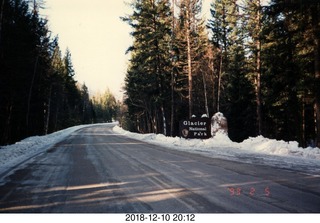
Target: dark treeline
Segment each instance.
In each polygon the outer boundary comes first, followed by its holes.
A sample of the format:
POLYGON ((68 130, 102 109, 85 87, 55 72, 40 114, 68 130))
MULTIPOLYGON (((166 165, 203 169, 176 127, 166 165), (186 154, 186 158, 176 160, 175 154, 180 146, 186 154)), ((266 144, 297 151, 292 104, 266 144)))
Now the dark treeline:
POLYGON ((133 131, 161 133, 174 136, 177 134, 179 120, 187 118, 193 114, 198 117, 204 114, 211 116, 218 111, 223 112, 228 119, 230 139, 240 141, 250 136, 262 135, 272 138, 297 141, 304 147, 313 142, 320 146, 320 24, 320 2, 316 0, 272 0, 269 5, 263 7, 260 0, 231 1, 227 0, 211 0, 211 18, 205 22, 201 17, 202 0, 136 0, 132 2, 133 14, 122 18, 132 27, 133 44, 128 50, 131 54, 130 65, 127 72, 125 83, 127 114, 124 126, 133 131))
POLYGON ((39 9, 42 5, 41 1, 13 0, 1 0, 0 5, 1 9, 0 13, 0 145, 12 143, 29 136, 34 135, 41 135, 56 131, 70 126, 85 123, 102 122, 111 121, 115 114, 113 111, 117 109, 115 98, 109 92, 108 99, 102 100, 99 95, 99 100, 95 99, 90 99, 88 89, 84 83, 81 87, 74 79, 75 73, 73 69, 71 58, 71 54, 68 49, 62 57, 58 42, 58 38, 52 38, 51 33, 47 26, 47 21, 39 16, 39 9))

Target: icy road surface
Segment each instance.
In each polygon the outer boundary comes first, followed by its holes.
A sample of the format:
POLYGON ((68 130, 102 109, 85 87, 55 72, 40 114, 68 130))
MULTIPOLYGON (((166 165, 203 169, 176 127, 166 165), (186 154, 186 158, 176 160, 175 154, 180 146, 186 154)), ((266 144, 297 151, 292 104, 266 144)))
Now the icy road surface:
POLYGON ((315 212, 320 213, 320 176, 312 173, 307 174, 280 168, 207 157, 200 155, 177 150, 172 150, 133 139, 115 133, 110 125, 97 125, 84 128, 76 131, 64 140, 47 150, 13 168, 0 178, 0 212, 66 213, 97 213, 160 212, 173 213, 179 212, 208 213, 226 213, 230 212, 245 213, 258 213, 263 212, 272 213, 299 212, 308 213, 315 212))

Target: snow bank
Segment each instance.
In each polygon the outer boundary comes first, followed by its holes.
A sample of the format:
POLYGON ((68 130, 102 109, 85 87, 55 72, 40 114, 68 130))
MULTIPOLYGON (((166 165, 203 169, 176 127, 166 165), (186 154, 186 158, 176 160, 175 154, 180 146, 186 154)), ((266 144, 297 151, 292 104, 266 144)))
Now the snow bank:
POLYGON ((299 147, 297 142, 294 141, 286 142, 282 140, 276 140, 264 138, 263 136, 259 136, 254 138, 251 137, 241 143, 239 143, 240 149, 258 152, 258 153, 262 153, 283 156, 295 156, 308 158, 312 159, 316 159, 320 160, 320 149, 318 148, 313 148, 309 147, 304 149, 304 148, 299 147))
MULTIPOLYGON (((188 151, 194 153, 199 153, 208 157, 221 158, 231 160, 235 160, 250 163, 267 164, 279 166, 287 168, 296 168, 300 170, 320 171, 320 149, 310 147, 305 149, 298 147, 298 142, 287 142, 268 139, 261 136, 250 138, 240 143, 232 142, 227 135, 218 131, 214 138, 204 140, 196 139, 186 139, 178 137, 167 137, 161 134, 142 134, 132 133, 124 130, 117 125, 113 129, 116 133, 139 140, 177 150, 188 151)), ((85 127, 89 127, 94 125, 80 125, 63 130, 44 136, 36 136, 27 138, 12 145, 0 147, 0 174, 8 169, 48 149, 53 145, 61 141, 74 132, 85 127)), ((112 122, 112 125, 117 124, 112 122)))
POLYGON ((161 134, 144 134, 134 133, 124 130, 118 126, 115 126, 113 129, 115 132, 135 139, 140 140, 147 142, 158 144, 166 146, 185 147, 210 148, 217 147, 227 147, 234 146, 237 144, 230 140, 228 136, 224 134, 219 132, 215 137, 214 139, 212 138, 204 140, 198 139, 186 139, 178 137, 167 137, 161 134))
POLYGON ((72 127, 43 136, 35 136, 27 138, 23 140, 12 145, 4 146, 0 146, 0 176, 11 168, 35 156, 40 153, 45 151, 49 149, 54 145, 63 140, 70 135, 76 131, 86 127, 101 125, 108 125, 113 126, 119 123, 117 121, 112 123, 108 123, 100 124, 102 123, 95 124, 81 125, 72 127))
POLYGON ((35 136, 27 138, 23 140, 12 145, 4 146, 0 147, 0 167, 8 166, 12 166, 29 158, 59 142, 74 132, 89 125, 81 125, 72 127, 50 134, 43 136, 35 136))
POLYGON ((214 138, 202 140, 198 139, 187 139, 176 137, 169 137, 159 134, 142 134, 132 133, 124 130, 116 125, 113 129, 115 132, 126 136, 132 138, 171 149, 183 151, 187 151, 191 153, 200 154, 204 156, 258 165, 264 165, 287 169, 294 171, 298 171, 310 174, 319 173, 320 171, 320 148, 299 148, 297 142, 287 142, 268 139, 261 136, 250 138, 240 143, 232 142, 227 135, 221 132, 217 132, 214 138))
POLYGON ((116 132, 127 136, 133 138, 155 144, 164 146, 175 149, 194 150, 200 150, 210 152, 213 154, 219 155, 223 154, 231 156, 238 156, 242 153, 250 153, 281 156, 292 157, 301 157, 303 158, 320 160, 320 148, 308 148, 304 149, 299 147, 297 142, 288 142, 269 139, 259 136, 254 138, 250 138, 240 143, 232 142, 227 135, 221 132, 217 132, 214 138, 204 140, 196 139, 187 139, 176 137, 175 138, 169 137, 159 134, 140 134, 128 132, 117 126, 112 129, 116 132), (228 155, 222 149, 227 149, 228 155))

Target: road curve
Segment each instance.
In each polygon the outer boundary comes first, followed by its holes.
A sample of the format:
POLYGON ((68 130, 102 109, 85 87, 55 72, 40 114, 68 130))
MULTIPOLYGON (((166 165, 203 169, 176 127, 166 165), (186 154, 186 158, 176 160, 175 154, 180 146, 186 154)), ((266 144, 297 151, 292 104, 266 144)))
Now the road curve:
POLYGON ((132 213, 140 212, 147 213, 227 213, 231 212, 242 213, 320 213, 320 176, 303 174, 277 168, 222 160, 163 148, 115 134, 110 125, 100 125, 81 129, 43 153, 21 165, 5 177, 0 180, 0 212, 9 213, 132 213))

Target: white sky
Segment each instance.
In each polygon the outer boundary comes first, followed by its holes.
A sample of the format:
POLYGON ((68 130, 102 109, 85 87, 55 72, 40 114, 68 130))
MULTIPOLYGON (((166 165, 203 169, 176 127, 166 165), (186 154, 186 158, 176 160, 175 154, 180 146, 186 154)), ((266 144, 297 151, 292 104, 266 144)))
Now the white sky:
POLYGON ((86 83, 90 90, 94 92, 99 91, 101 92, 108 88, 121 100, 121 88, 125 75, 128 58, 125 54, 126 49, 132 44, 129 25, 121 21, 120 16, 124 16, 126 13, 130 12, 130 8, 124 4, 122 0, 46 0, 45 9, 42 14, 47 15, 49 22, 49 28, 54 34, 59 36, 59 44, 63 54, 67 46, 71 52, 72 60, 76 74, 75 79, 81 83, 86 83))
MULTIPOLYGON (((76 74, 75 78, 80 84, 85 83, 88 87, 91 93, 102 92, 108 88, 113 92, 118 99, 122 100, 122 89, 129 57, 125 52, 132 43, 130 35, 131 29, 129 25, 118 18, 132 13, 132 9, 123 2, 131 0, 45 0, 45 9, 41 12, 49 19, 49 28, 54 35, 59 35, 59 43, 62 53, 68 47, 72 56, 72 60, 76 74)), ((204 14, 209 15, 209 7, 212 0, 203 0, 203 10, 204 14)))

